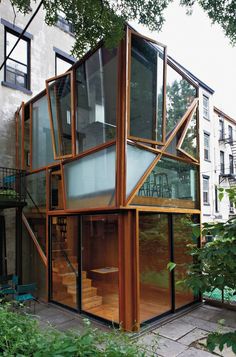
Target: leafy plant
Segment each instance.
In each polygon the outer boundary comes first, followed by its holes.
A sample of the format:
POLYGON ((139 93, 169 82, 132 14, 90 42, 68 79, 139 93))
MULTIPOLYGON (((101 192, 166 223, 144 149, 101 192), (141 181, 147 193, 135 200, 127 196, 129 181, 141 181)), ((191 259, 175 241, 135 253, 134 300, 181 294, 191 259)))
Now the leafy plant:
POLYGON ((2 304, 0 307, 0 355, 8 357, 89 357, 144 357, 145 353, 137 344, 126 335, 120 331, 114 331, 110 333, 105 333, 91 327, 88 320, 84 321, 84 330, 79 334, 72 332, 63 333, 51 328, 41 330, 37 321, 26 315, 22 315, 13 311, 11 304, 2 304))

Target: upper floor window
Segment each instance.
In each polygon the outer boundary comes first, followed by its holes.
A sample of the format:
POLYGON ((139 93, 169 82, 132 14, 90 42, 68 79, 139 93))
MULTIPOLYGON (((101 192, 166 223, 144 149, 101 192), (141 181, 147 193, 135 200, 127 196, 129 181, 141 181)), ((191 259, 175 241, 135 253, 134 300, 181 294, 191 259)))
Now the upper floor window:
POLYGON ((219 212, 219 208, 218 195, 218 190, 216 185, 215 188, 215 212, 219 212))
POLYGON ((233 130, 232 126, 229 125, 228 128, 228 137, 229 141, 233 141, 233 130))
POLYGON ((209 202, 209 177, 207 176, 203 176, 203 202, 204 204, 208 204, 209 202))
POLYGON ((225 167, 224 156, 224 152, 222 151, 220 151, 220 174, 224 174, 225 172, 225 167))
POLYGON ((55 55, 55 75, 59 75, 64 73, 72 66, 74 62, 57 53, 55 55))
MULTIPOLYGON (((23 37, 19 42, 16 47, 7 60, 5 65, 4 80, 8 83, 14 85, 18 87, 22 87, 30 90, 30 40, 23 37)), ((15 44, 17 40, 19 35, 11 30, 5 27, 5 57, 7 57, 15 44)))
POLYGON ((209 98, 207 96, 203 95, 203 116, 204 118, 209 120, 209 98))
POLYGON ((233 155, 229 155, 229 172, 230 174, 234 174, 234 168, 233 155))
POLYGON ((57 26, 61 28, 61 29, 65 31, 73 34, 74 32, 74 28, 72 23, 66 19, 66 17, 63 11, 59 10, 57 11, 58 15, 57 26))
POLYGON ((219 121, 219 140, 225 139, 224 138, 224 122, 221 118, 219 121))
POLYGON ((210 161, 208 160, 210 160, 210 135, 208 133, 204 133, 204 160, 210 161))

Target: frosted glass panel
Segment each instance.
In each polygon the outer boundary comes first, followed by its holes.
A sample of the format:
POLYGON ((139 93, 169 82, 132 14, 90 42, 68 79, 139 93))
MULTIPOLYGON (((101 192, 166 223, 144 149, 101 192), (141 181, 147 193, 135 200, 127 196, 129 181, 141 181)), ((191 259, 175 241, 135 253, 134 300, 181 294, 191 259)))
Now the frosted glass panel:
POLYGON ((127 148, 127 168, 126 173, 127 171, 126 186, 126 196, 128 197, 133 189, 134 189, 140 179, 153 161, 156 157, 157 156, 153 153, 149 152, 130 145, 128 145, 127 148))
POLYGON ((115 163, 116 157, 115 146, 113 146, 64 165, 66 198, 66 207, 70 209, 75 209, 83 207, 93 207, 110 206, 114 204, 115 196, 115 163))
POLYGON ((37 169, 48 165, 54 163, 53 149, 52 144, 51 136, 50 123, 48 109, 47 97, 45 96, 33 103, 32 135, 32 168, 37 169))

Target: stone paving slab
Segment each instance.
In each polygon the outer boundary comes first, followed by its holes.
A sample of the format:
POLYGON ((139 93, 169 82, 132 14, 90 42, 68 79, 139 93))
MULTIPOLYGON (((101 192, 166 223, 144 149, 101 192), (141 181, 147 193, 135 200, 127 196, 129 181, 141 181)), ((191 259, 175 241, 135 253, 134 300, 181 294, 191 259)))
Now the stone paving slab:
POLYGON ((156 333, 164 337, 165 337, 169 338, 173 340, 177 340, 191 331, 195 328, 192 324, 187 323, 183 323, 183 322, 177 319, 172 322, 166 324, 159 328, 155 330, 153 330, 153 333, 156 333))
MULTIPOLYGON (((195 347, 192 347, 182 353, 177 356, 180 357, 214 357, 212 356, 216 357, 216 355, 209 352, 194 348, 195 347)), ((171 355, 168 356, 171 357, 171 355)))
POLYGON ((234 329, 226 326, 221 327, 218 323, 216 323, 209 321, 193 317, 193 316, 186 315, 180 318, 180 320, 184 323, 188 323, 200 329, 210 332, 219 331, 220 328, 221 332, 232 332, 233 330, 234 329))
POLYGON ((166 357, 175 357, 177 356, 187 348, 187 347, 177 342, 167 338, 155 335, 151 333, 142 337, 139 341, 139 343, 142 347, 144 351, 148 351, 149 353, 157 356, 166 357))
POLYGON ((184 336, 179 339, 178 338, 178 342, 188 346, 192 344, 194 342, 207 336, 208 332, 205 331, 201 329, 196 328, 184 336))

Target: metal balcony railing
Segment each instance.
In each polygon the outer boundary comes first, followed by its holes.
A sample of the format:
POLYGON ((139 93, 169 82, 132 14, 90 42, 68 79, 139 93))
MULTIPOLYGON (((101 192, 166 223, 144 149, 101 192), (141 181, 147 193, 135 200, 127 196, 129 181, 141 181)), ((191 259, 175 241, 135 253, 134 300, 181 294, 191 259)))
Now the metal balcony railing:
POLYGON ((1 167, 0 168, 0 206, 12 206, 12 207, 26 203, 25 202, 26 195, 25 184, 25 171, 20 170, 11 168, 1 167))

